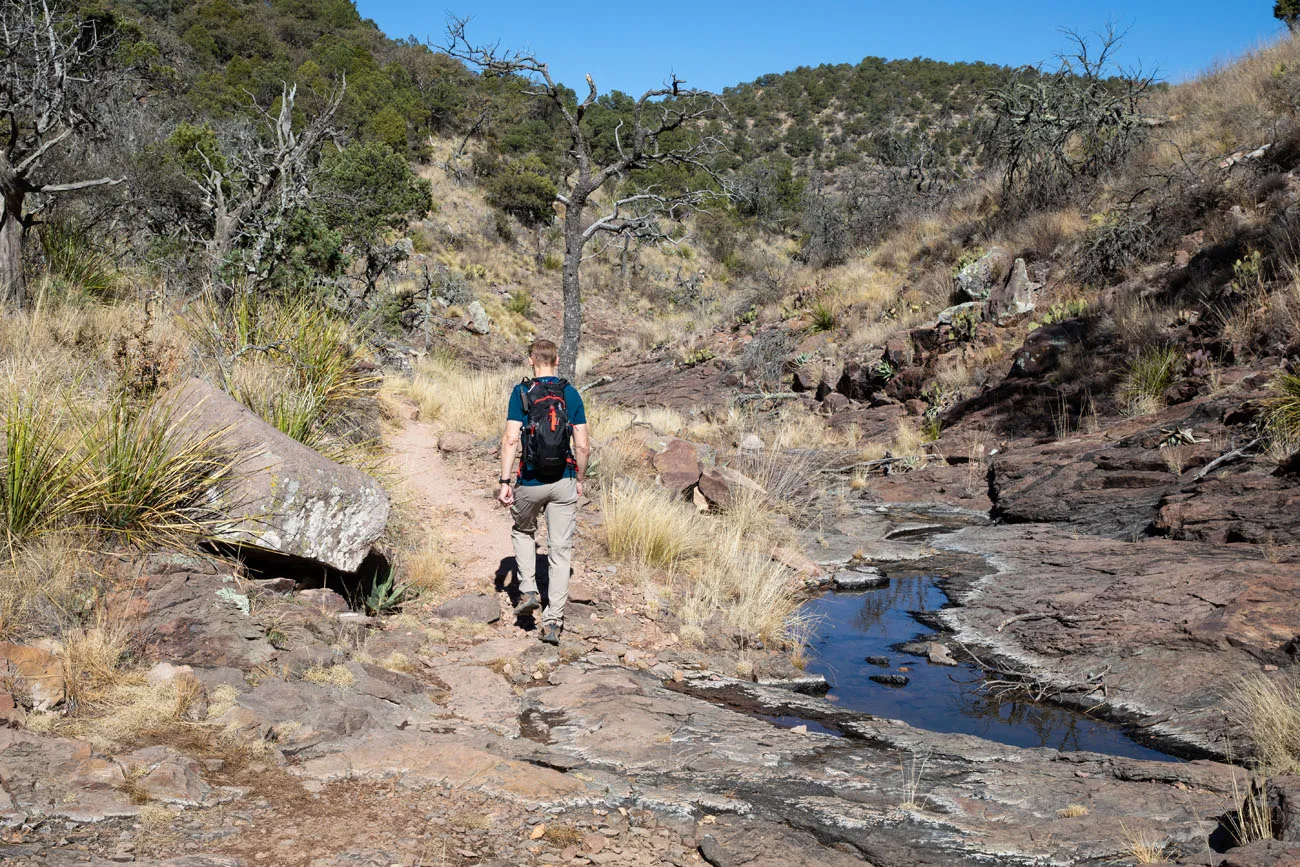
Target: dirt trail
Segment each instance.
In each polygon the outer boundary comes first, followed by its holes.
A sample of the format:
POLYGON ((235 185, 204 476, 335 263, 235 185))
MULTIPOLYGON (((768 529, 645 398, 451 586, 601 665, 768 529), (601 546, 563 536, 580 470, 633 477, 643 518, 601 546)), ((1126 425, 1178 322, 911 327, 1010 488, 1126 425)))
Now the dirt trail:
POLYGON ((415 513, 430 526, 438 528, 446 551, 459 568, 452 577, 452 587, 489 591, 503 559, 511 556, 509 513, 491 498, 494 474, 480 461, 465 453, 465 457, 448 459, 437 447, 439 433, 431 424, 408 420, 401 429, 389 435, 387 443, 392 453, 393 466, 405 480, 415 513))

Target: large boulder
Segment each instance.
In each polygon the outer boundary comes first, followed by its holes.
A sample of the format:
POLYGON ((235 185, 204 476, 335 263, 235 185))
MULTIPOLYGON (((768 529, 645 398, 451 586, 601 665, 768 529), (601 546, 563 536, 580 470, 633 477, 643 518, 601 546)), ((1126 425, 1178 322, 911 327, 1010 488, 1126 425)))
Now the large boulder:
POLYGON ((1025 261, 1019 258, 1015 260, 1010 277, 1005 284, 994 288, 989 297, 988 304, 989 318, 997 324, 1005 324, 1033 311, 1036 305, 1036 293, 1043 285, 1030 280, 1025 261))
POLYGON ((978 259, 960 268, 954 276, 957 292, 962 300, 981 302, 989 298, 993 290, 1004 283, 1013 266, 1012 255, 1003 247, 993 247, 978 259))
POLYGON ((233 481, 212 495, 216 506, 230 519, 211 532, 214 541, 263 549, 274 553, 313 560, 344 571, 355 572, 385 528, 390 510, 389 498, 377 482, 359 470, 336 463, 286 435, 219 390, 198 379, 190 379, 164 396, 162 406, 172 414, 172 424, 182 435, 196 437, 216 436, 234 458, 233 481))

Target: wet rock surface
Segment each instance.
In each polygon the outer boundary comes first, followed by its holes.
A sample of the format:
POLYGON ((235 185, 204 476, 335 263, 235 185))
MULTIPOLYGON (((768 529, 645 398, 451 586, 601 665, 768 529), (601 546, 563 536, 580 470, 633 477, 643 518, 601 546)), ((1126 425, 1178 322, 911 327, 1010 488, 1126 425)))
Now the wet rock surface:
POLYGON ((1052 685, 1056 699, 1141 725, 1148 735, 1220 754, 1228 745, 1223 703, 1227 688, 1243 677, 1292 662, 1289 648, 1300 629, 1300 615, 1292 601, 1300 590, 1300 564, 1270 562, 1258 548, 1219 546, 1154 539, 1129 542, 1084 535, 1049 525, 1003 526, 964 530, 933 540, 936 547, 981 555, 992 565, 989 575, 951 580, 945 585, 956 606, 940 613, 940 619, 966 644, 1052 685))

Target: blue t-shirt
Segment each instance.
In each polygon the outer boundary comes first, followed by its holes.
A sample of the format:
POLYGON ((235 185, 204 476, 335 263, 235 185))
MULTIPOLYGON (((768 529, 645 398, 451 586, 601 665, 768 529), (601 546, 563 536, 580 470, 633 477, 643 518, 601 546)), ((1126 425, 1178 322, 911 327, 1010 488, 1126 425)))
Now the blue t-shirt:
MULTIPOLYGON (((586 424, 585 408, 580 393, 571 385, 567 385, 564 393, 566 409, 570 425, 586 424)), ((511 421, 526 423, 527 419, 523 405, 524 383, 515 386, 510 395, 507 418, 511 421)), ((524 462, 521 455, 517 483, 523 485, 538 485, 547 483, 537 478, 534 468, 524 462)), ((576 478, 577 474, 576 462, 570 452, 563 478, 576 478)), ((559 382, 559 377, 537 377, 538 382, 559 382)))

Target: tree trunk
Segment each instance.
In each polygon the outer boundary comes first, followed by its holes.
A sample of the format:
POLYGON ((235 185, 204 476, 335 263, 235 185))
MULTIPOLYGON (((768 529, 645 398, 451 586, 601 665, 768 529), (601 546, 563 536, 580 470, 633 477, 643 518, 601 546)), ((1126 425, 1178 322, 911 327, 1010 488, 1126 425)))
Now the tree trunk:
POLYGON ((22 237, 23 231, 21 217, 24 195, 19 192, 0 197, 0 271, 0 296, 6 305, 20 309, 26 305, 27 295, 22 254, 22 237))
POLYGON ((579 274, 583 248, 585 244, 581 221, 585 200, 573 197, 565 209, 564 228, 565 250, 562 271, 563 321, 563 334, 560 350, 559 376, 572 381, 576 375, 576 366, 582 322, 579 274))

